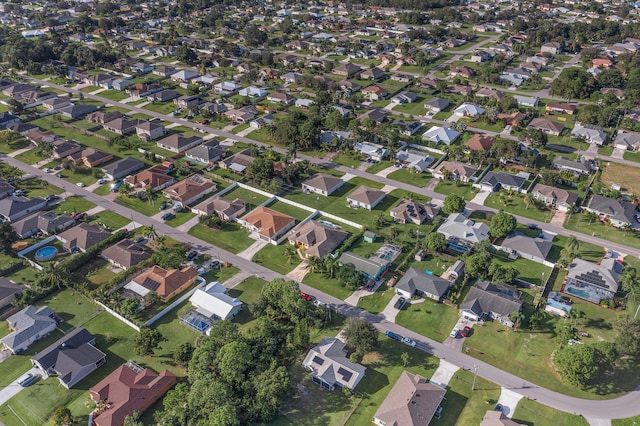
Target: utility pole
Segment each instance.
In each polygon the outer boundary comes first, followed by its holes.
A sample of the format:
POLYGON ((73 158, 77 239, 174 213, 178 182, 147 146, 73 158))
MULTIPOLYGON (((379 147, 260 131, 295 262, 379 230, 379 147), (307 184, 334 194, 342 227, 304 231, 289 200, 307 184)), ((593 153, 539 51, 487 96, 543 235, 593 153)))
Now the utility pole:
POLYGON ((475 386, 476 382, 478 367, 479 369, 478 365, 474 365, 474 377, 472 385, 472 391, 476 390, 475 389, 475 386))

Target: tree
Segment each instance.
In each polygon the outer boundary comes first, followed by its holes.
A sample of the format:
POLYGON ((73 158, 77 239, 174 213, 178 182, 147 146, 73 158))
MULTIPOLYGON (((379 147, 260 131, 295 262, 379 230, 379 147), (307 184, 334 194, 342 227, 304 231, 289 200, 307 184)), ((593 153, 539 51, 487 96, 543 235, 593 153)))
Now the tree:
POLYGON ((55 426, 70 426, 75 424, 74 419, 72 413, 69 408, 65 407, 60 407, 55 410, 53 417, 53 422, 55 426))
POLYGON ((19 236, 12 226, 10 222, 0 222, 0 250, 8 255, 11 251, 11 248, 14 243, 19 240, 19 236))
POLYGON ((402 352, 401 355, 401 360, 403 367, 407 367, 410 361, 410 357, 408 353, 406 352, 402 352))
POLYGON ((638 278, 636 269, 630 266, 626 266, 620 276, 619 280, 622 285, 623 290, 627 292, 632 294, 636 294, 640 288, 640 281, 638 278))
POLYGON ((298 258, 298 254, 296 248, 292 245, 287 243, 284 247, 283 251, 283 255, 289 264, 293 263, 294 260, 298 258))
POLYGON ((65 286, 68 285, 70 277, 68 271, 60 265, 52 263, 47 263, 44 267, 38 274, 38 284, 44 288, 50 288, 56 286, 60 289, 65 286))
POLYGON ((449 214, 458 213, 462 213, 465 209, 466 203, 464 199, 460 196, 456 194, 447 195, 443 203, 443 207, 442 209, 444 213, 449 214))
POLYGON ((343 331, 347 345, 362 356, 378 347, 378 332, 372 324, 360 318, 349 317, 346 322, 343 331))
POLYGON ((221 228, 224 223, 225 223, 223 219, 218 216, 214 214, 212 215, 205 215, 199 216, 198 221, 202 224, 210 228, 221 228))
POLYGON ((266 181, 267 182, 273 178, 274 174, 274 165, 272 160, 263 157, 259 157, 246 167, 246 175, 254 182, 259 184, 266 181))
MULTIPOLYGON (((151 205, 155 205, 154 203, 158 196, 158 191, 151 187, 145 188, 144 195, 147 200, 151 205)), ((125 187, 126 184, 121 185, 125 187)))
POLYGON ((528 209, 531 205, 535 203, 535 199, 531 193, 527 193, 524 198, 523 201, 525 205, 525 209, 528 210, 528 209))
POLYGON ((503 238, 516 228, 517 224, 517 220, 514 216, 503 211, 500 211, 491 217, 490 227, 489 231, 492 237, 497 238, 503 238))
POLYGON ((12 130, 0 130, 0 145, 8 145, 20 138, 20 134, 12 130))
POLYGON ((53 150, 53 143, 41 142, 35 150, 36 155, 41 158, 43 159, 47 159, 51 157, 53 150))
POLYGON ((188 251, 186 247, 179 245, 181 246, 169 247, 161 247, 157 249, 152 256, 153 261, 159 266, 165 269, 177 269, 181 264, 185 258, 188 251))
POLYGON ((149 240, 155 242, 158 237, 158 235, 154 227, 154 225, 148 225, 150 226, 145 226, 142 230, 143 236, 149 240))
POLYGON ((471 277, 480 279, 486 277, 490 263, 490 258, 483 253, 476 253, 471 255, 466 259, 465 263, 465 273, 471 277))
POLYGON ((146 326, 142 326, 139 333, 134 337, 134 352, 138 355, 145 356, 154 354, 156 349, 161 349, 160 344, 168 340, 166 337, 161 334, 158 330, 150 328, 146 326))
POLYGON ((446 237, 441 233, 437 232, 433 232, 426 236, 425 244, 428 249, 433 251, 442 252, 446 249, 448 245, 446 237))
POLYGON ((529 144, 534 147, 542 147, 546 145, 548 139, 547 134, 538 129, 526 128, 522 132, 519 138, 522 141, 529 144))
POLYGON ((187 63, 189 65, 193 65, 197 62, 198 58, 197 54, 193 49, 186 45, 182 44, 176 48, 175 58, 179 61, 187 63))
POLYGON ((572 67, 570 68, 565 68, 555 80, 551 83, 550 93, 555 96, 560 96, 569 99, 575 99, 573 98, 584 99, 590 97, 592 93, 596 91, 598 84, 592 75, 588 73, 584 68, 572 67))
POLYGON ((620 317, 614 322, 615 340, 614 340, 616 349, 620 354, 627 355, 636 358, 640 355, 640 321, 629 316, 625 315, 620 317))
POLYGON ((140 414, 139 412, 135 411, 134 412, 134 413, 125 417, 124 421, 123 426, 144 426, 143 422, 136 420, 139 418, 140 414))
POLYGON ((553 362, 560 377, 565 381, 573 385, 583 387, 590 382, 599 376, 602 369, 598 357, 598 353, 593 346, 585 344, 574 344, 576 345, 566 346, 555 351, 553 355, 553 362))
POLYGON ((140 306, 139 302, 136 298, 132 297, 133 298, 128 298, 123 301, 120 306, 119 312, 125 317, 130 318, 134 316, 138 311, 140 306))
POLYGON ((190 342, 186 342, 177 346, 174 351, 173 355, 173 359, 175 363, 183 367, 186 367, 191 359, 195 349, 190 342))
POLYGON ((143 298, 143 300, 145 307, 152 307, 157 305, 161 303, 163 301, 162 300, 156 291, 149 291, 143 298))

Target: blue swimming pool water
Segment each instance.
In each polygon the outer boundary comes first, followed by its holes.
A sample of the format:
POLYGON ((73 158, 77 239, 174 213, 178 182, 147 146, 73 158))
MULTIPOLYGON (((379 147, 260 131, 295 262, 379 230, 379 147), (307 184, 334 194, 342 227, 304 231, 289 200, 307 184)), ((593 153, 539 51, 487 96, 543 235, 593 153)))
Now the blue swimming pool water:
POLYGON ((429 275, 433 275, 433 272, 429 270, 425 269, 424 272, 429 275))
POLYGON ((55 247, 51 246, 46 246, 44 247, 39 249, 35 254, 35 259, 38 261, 47 261, 52 259, 56 256, 58 251, 55 247))
POLYGON ((590 295, 590 294, 586 292, 572 287, 569 287, 565 290, 569 293, 582 298, 585 299, 589 299, 590 295))

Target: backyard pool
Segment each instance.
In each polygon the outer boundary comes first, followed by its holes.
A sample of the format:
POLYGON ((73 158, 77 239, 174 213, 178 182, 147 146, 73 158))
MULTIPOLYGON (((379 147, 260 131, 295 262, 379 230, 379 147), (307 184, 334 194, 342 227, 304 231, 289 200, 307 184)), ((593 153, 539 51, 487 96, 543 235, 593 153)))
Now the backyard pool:
POLYGON ((47 261, 53 259, 57 255, 58 251, 56 247, 50 246, 46 246, 44 247, 39 249, 35 254, 35 260, 38 261, 47 261))
POLYGON ((331 228, 340 229, 340 226, 337 225, 333 223, 328 221, 321 220, 317 222, 327 227, 331 228))
POLYGON ((429 270, 425 269, 424 272, 429 275, 433 275, 433 272, 429 270))

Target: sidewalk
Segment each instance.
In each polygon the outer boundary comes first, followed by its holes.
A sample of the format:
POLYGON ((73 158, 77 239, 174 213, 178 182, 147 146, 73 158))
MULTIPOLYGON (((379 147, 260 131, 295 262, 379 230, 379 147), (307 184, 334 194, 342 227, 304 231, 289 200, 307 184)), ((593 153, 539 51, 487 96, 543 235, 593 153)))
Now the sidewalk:
POLYGON ((246 279, 252 276, 252 275, 246 272, 241 271, 233 276, 223 283, 224 287, 228 289, 232 289, 246 279))
POLYGON ((237 254, 239 256, 247 260, 251 260, 255 254, 269 243, 265 241, 259 240, 258 240, 249 247, 243 251, 237 254))
POLYGON ((186 232, 194 226, 199 223, 199 216, 196 215, 196 216, 190 219, 186 222, 183 224, 176 227, 176 230, 183 232, 186 232))

